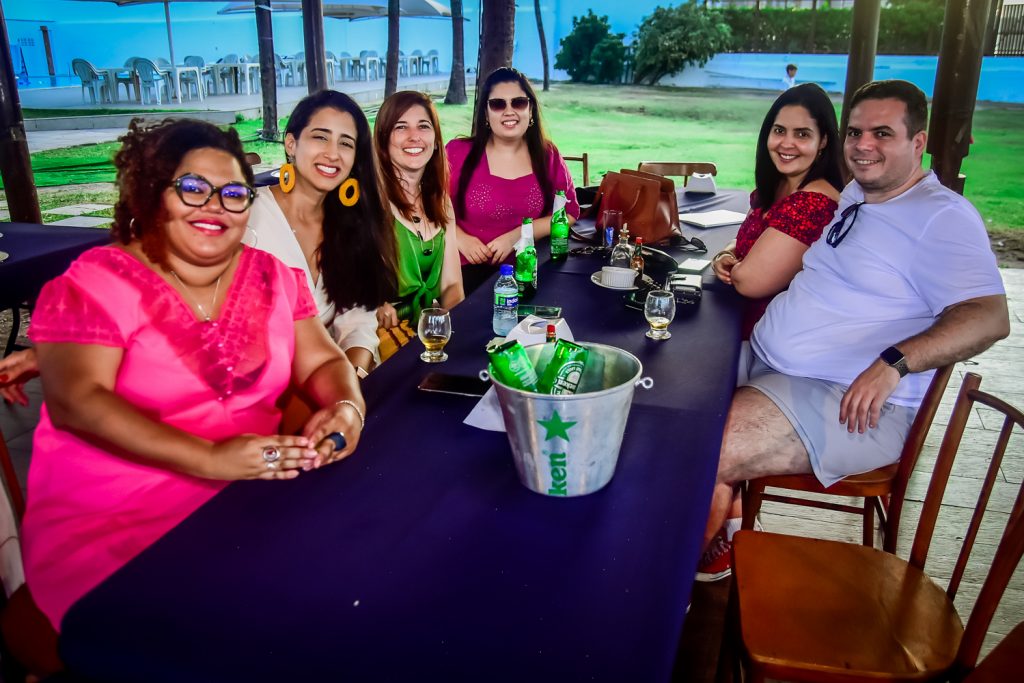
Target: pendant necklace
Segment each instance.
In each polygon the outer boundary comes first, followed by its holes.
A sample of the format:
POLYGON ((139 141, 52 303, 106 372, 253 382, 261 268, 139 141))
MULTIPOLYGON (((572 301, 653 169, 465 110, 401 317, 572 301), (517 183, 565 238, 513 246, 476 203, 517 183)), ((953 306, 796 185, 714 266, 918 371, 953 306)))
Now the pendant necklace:
POLYGON ((230 267, 233 260, 233 254, 227 266, 216 278, 214 292, 210 304, 210 311, 208 312, 201 302, 200 303, 190 287, 184 283, 174 270, 170 270, 171 274, 183 289, 206 322, 211 322, 213 309, 215 309, 222 277, 230 267))

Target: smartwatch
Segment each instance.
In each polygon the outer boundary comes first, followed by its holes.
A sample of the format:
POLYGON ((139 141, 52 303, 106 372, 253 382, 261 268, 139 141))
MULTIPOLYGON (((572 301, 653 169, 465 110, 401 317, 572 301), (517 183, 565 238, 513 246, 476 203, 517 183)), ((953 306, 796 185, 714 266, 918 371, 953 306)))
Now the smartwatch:
POLYGON ((904 377, 910 372, 904 355, 899 349, 894 346, 890 346, 880 353, 880 358, 891 367, 898 371, 900 378, 904 377))

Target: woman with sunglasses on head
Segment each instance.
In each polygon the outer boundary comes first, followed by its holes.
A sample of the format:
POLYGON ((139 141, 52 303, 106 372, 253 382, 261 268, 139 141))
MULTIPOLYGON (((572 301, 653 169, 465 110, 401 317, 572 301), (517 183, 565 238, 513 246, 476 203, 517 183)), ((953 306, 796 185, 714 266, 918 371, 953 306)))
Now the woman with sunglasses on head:
POLYGON ((519 240, 522 220, 527 217, 534 219, 534 232, 536 239, 549 235, 554 195, 557 190, 566 191, 566 212, 571 224, 577 219, 580 211, 571 177, 564 160, 544 132, 538 100, 528 79, 516 69, 502 67, 491 73, 482 85, 474 118, 474 136, 449 141, 447 150, 451 171, 450 192, 455 210, 458 243, 466 292, 471 292, 496 270, 499 264, 512 261, 514 244, 519 240))
POLYGON ((271 252, 289 266, 304 270, 322 322, 331 329, 331 335, 363 376, 375 365, 378 344, 376 308, 393 299, 396 292, 395 237, 380 193, 369 125, 364 113, 348 95, 326 89, 308 96, 297 104, 290 117, 285 134, 286 163, 282 166, 278 185, 261 189, 253 205, 247 240, 252 246, 271 252))
MULTIPOLYGON (((773 298, 787 288, 802 266, 802 257, 832 220, 843 185, 841 172, 842 146, 833 105, 825 91, 816 84, 807 83, 792 87, 777 98, 763 120, 756 148, 755 167, 756 188, 750 195, 750 210, 734 241, 713 257, 714 272, 721 281, 731 285, 748 299, 742 323, 742 343, 738 373, 738 386, 746 383, 751 356, 749 340, 752 331, 773 298)), ((741 509, 737 498, 725 526, 718 532, 704 552, 697 576, 700 581, 714 581, 730 575, 731 533, 740 527, 741 509)))
POLYGON ((23 533, 27 587, 55 628, 74 601, 156 540, 234 479, 287 479, 351 454, 359 440, 365 407, 354 370, 320 324, 303 275, 267 253, 242 246, 253 195, 252 176, 237 135, 200 121, 176 120, 145 127, 134 120, 115 159, 119 194, 113 228, 115 244, 85 252, 64 274, 43 287, 30 325, 42 381, 44 403, 34 439, 23 533), (321 405, 297 437, 273 433, 282 416, 275 404, 292 382, 321 405))
POLYGON ((465 299, 455 233, 454 215, 447 192, 449 172, 436 110, 429 96, 419 92, 404 91, 395 93, 385 100, 376 117, 374 133, 375 148, 384 189, 394 221, 398 252, 398 295, 395 305, 385 304, 377 310, 381 341, 380 355, 384 360, 402 345, 416 336, 415 330, 421 309, 430 307, 436 299, 443 308, 449 309, 465 299))

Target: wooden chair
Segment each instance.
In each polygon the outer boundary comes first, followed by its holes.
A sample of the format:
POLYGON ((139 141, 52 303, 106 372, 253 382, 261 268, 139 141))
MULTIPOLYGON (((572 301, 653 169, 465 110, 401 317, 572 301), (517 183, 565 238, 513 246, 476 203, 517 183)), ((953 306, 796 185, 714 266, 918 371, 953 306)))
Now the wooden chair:
MULTIPOLYGON (((737 637, 740 652, 734 663, 746 662, 752 682, 765 680, 858 682, 959 680, 974 668, 992 616, 1024 552, 1024 484, 1019 491, 977 599, 965 627, 953 604, 1013 431, 1024 429, 1024 413, 979 389, 981 377, 968 372, 960 391, 930 479, 909 559, 861 545, 753 531, 738 531, 733 539, 733 598, 730 608, 730 626, 737 637), (977 402, 1003 414, 1004 419, 974 513, 962 537, 959 529, 950 533, 963 540, 945 592, 925 572, 925 565, 947 483, 969 416, 977 402)), ((1017 441, 1014 455, 1022 453, 1017 441)))
POLYGON ((1012 629, 971 673, 964 679, 964 683, 1004 683, 1008 681, 1019 680, 1021 673, 1021 659, 1024 654, 1024 621, 1012 629))
POLYGON ((9 451, 7 447, 5 438, 0 430, 0 468, 9 498, 13 507, 15 518, 18 520, 22 519, 25 509, 25 502, 9 451))
POLYGON ((665 162, 643 161, 637 166, 639 171, 665 176, 682 177, 684 187, 688 183, 689 177, 696 173, 709 174, 713 176, 717 176, 717 166, 711 162, 665 162))
POLYGON ((862 543, 866 546, 874 546, 874 514, 877 510, 884 550, 895 553, 904 494, 952 372, 954 365, 946 365, 936 371, 908 434, 899 459, 896 463, 861 474, 849 476, 827 488, 823 487, 813 474, 771 476, 746 482, 743 502, 743 529, 752 529, 763 500, 827 509, 861 515, 863 519, 862 543), (851 505, 764 492, 767 487, 812 493, 864 498, 861 507, 851 505))
POLYGON ((0 493, 0 590, 0 675, 4 681, 24 681, 28 674, 44 678, 65 668, 58 655, 57 634, 47 618, 37 607, 25 584, 15 517, 7 497, 0 493))
POLYGON ((579 156, 562 156, 565 161, 581 162, 583 167, 583 186, 585 187, 590 185, 589 167, 589 158, 588 153, 584 152, 579 156))

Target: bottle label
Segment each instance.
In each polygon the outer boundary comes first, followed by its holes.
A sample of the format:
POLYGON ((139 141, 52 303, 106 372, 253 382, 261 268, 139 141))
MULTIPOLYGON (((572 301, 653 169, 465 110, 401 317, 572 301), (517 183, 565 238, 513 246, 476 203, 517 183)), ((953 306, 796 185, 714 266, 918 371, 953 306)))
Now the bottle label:
POLYGON ((518 307, 518 291, 514 294, 495 293, 494 302, 495 307, 506 309, 512 309, 518 307))

